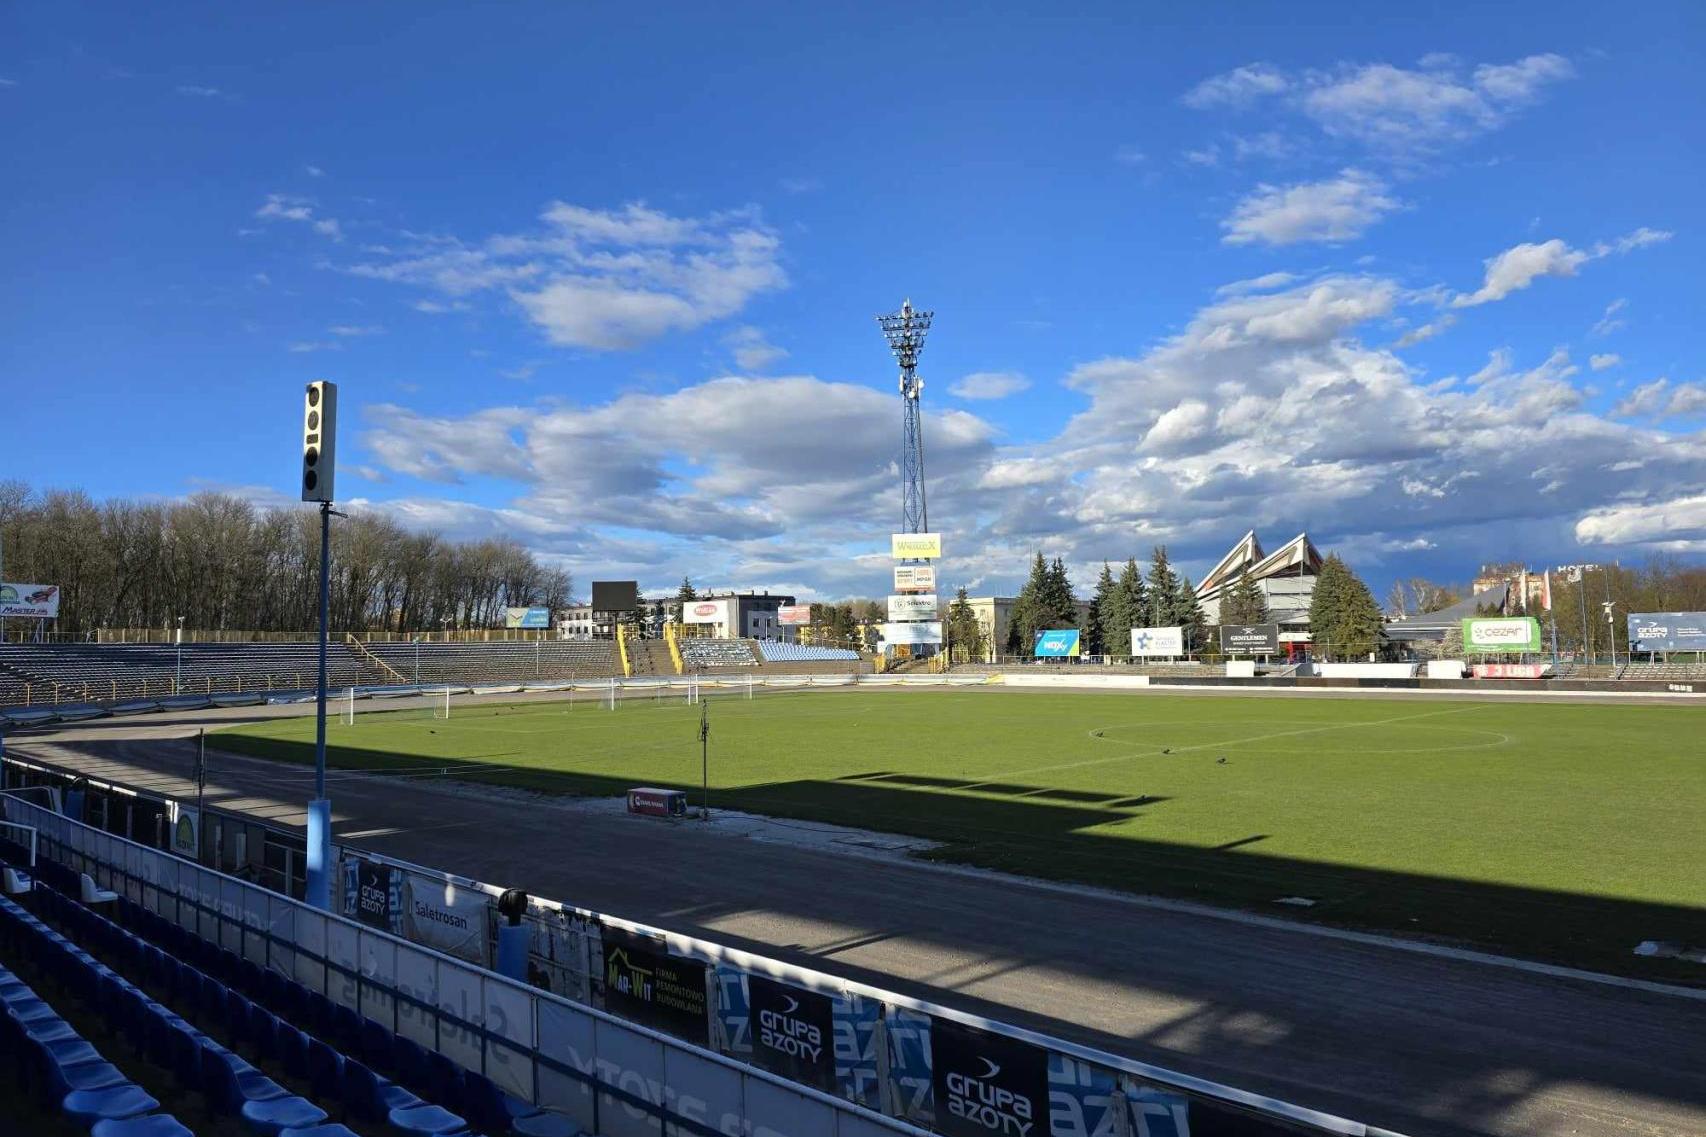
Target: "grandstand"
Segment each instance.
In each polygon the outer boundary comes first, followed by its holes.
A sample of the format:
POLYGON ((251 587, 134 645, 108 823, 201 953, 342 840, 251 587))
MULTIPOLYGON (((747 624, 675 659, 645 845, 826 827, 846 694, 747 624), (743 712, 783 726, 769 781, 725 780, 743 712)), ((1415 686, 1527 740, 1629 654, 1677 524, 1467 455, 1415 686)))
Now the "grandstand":
POLYGON ((752 641, 742 639, 699 637, 686 637, 679 642, 684 667, 688 670, 713 669, 756 666, 760 661, 755 652, 752 641))
POLYGON ((465 683, 604 678, 620 673, 613 640, 538 640, 510 642, 391 643, 362 645, 362 649, 393 673, 393 679, 408 682, 454 682, 465 683))
MULTIPOLYGON (((310 1131, 318 1137, 354 1137, 376 1125, 419 1136, 480 1131, 529 1137, 576 1137, 582 1131, 568 1119, 509 1096, 481 1072, 470 1070, 309 987, 207 940, 122 897, 94 890, 89 877, 51 861, 41 861, 28 896, 33 912, 10 899, 0 899, 0 946, 16 967, 25 960, 108 1025, 115 1045, 97 1051, 13 973, 0 967, 0 996, 7 1012, 0 1026, 0 1048, 20 1062, 44 1112, 56 1112, 101 1137, 178 1137, 192 1133, 136 1078, 214 1118, 240 1121, 246 1131, 265 1134, 310 1131)), ((9 863, 18 859, 15 845, 6 851, 9 863)))

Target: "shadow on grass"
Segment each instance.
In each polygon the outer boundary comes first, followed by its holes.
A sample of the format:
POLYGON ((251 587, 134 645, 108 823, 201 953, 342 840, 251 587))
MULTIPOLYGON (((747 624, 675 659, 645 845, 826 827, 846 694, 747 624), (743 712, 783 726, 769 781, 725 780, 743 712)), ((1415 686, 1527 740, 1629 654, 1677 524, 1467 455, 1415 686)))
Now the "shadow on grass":
MULTIPOLYGON (((1706 946, 1706 909, 1297 859, 1254 849, 1272 835, 1258 834, 1211 848, 1143 838, 1140 828, 1148 810, 1165 807, 1170 798, 1065 791, 1027 785, 878 772, 834 780, 802 780, 713 789, 713 807, 921 837, 941 842, 928 858, 1047 879, 1238 908, 1291 918, 1469 946, 1546 962, 1705 987, 1701 966, 1677 960, 1635 957, 1632 949, 1646 939, 1706 946), (1312 908, 1275 906, 1282 896, 1314 900, 1312 908)), ((331 747, 327 759, 334 768, 384 771, 572 795, 619 796, 633 784, 629 779, 479 761, 478 766, 393 757, 361 749, 331 747)), ((311 745, 239 735, 220 735, 220 748, 296 764, 313 760, 311 745)), ((700 790, 696 784, 647 779, 653 785, 684 790, 697 806, 700 790)))

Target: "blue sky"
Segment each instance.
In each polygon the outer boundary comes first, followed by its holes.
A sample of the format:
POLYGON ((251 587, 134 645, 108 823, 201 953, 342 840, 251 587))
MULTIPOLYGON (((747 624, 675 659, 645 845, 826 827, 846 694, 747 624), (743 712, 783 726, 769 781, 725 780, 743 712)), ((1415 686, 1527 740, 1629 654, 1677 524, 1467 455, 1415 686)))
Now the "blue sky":
POLYGON ((1163 542, 1198 575, 1251 526, 1273 547, 1305 527, 1382 589, 1394 575, 1465 579, 1482 560, 1568 561, 1706 552, 1706 366, 1698 334, 1706 12, 1699 4, 1460 6, 1403 15, 1365 5, 985 6, 962 16, 908 6, 481 6, 171 7, 21 3, 0 15, 0 141, 9 160, 0 221, 0 378, 24 428, 6 431, 0 474, 107 496, 178 496, 213 486, 290 508, 298 460, 301 383, 327 377, 342 388, 339 490, 351 505, 460 535, 510 534, 576 572, 843 595, 886 591, 886 535, 899 517, 899 409, 892 364, 871 317, 908 297, 938 313, 923 359, 931 519, 947 542, 946 581, 1006 592, 1038 546, 1087 573, 1163 542))

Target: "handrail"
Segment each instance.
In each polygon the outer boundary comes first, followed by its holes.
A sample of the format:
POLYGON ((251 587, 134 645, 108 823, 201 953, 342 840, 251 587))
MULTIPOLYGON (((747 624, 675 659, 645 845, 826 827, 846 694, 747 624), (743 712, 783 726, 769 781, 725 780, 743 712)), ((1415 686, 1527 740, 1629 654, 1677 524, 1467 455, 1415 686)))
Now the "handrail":
POLYGON ((680 649, 678 626, 674 621, 664 623, 665 637, 675 674, 681 675, 685 672, 684 660, 680 649))
POLYGON ((632 677, 633 670, 627 645, 627 634, 630 629, 628 625, 618 623, 616 627, 616 636, 623 678, 632 677))
POLYGON ((408 679, 389 665, 352 634, 346 633, 345 644, 356 656, 369 662, 388 675, 398 683, 408 683, 408 679))

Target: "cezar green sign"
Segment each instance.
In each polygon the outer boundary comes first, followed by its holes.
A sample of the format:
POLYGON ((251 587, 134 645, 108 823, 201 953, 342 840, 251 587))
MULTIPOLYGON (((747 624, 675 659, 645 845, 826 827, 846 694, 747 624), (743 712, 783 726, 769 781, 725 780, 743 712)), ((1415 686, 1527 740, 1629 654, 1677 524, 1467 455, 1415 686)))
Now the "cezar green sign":
POLYGON ((1475 618, 1462 620, 1463 643, 1465 652, 1490 652, 1535 653, 1541 651, 1541 633, 1538 621, 1531 617, 1514 618, 1475 618))

